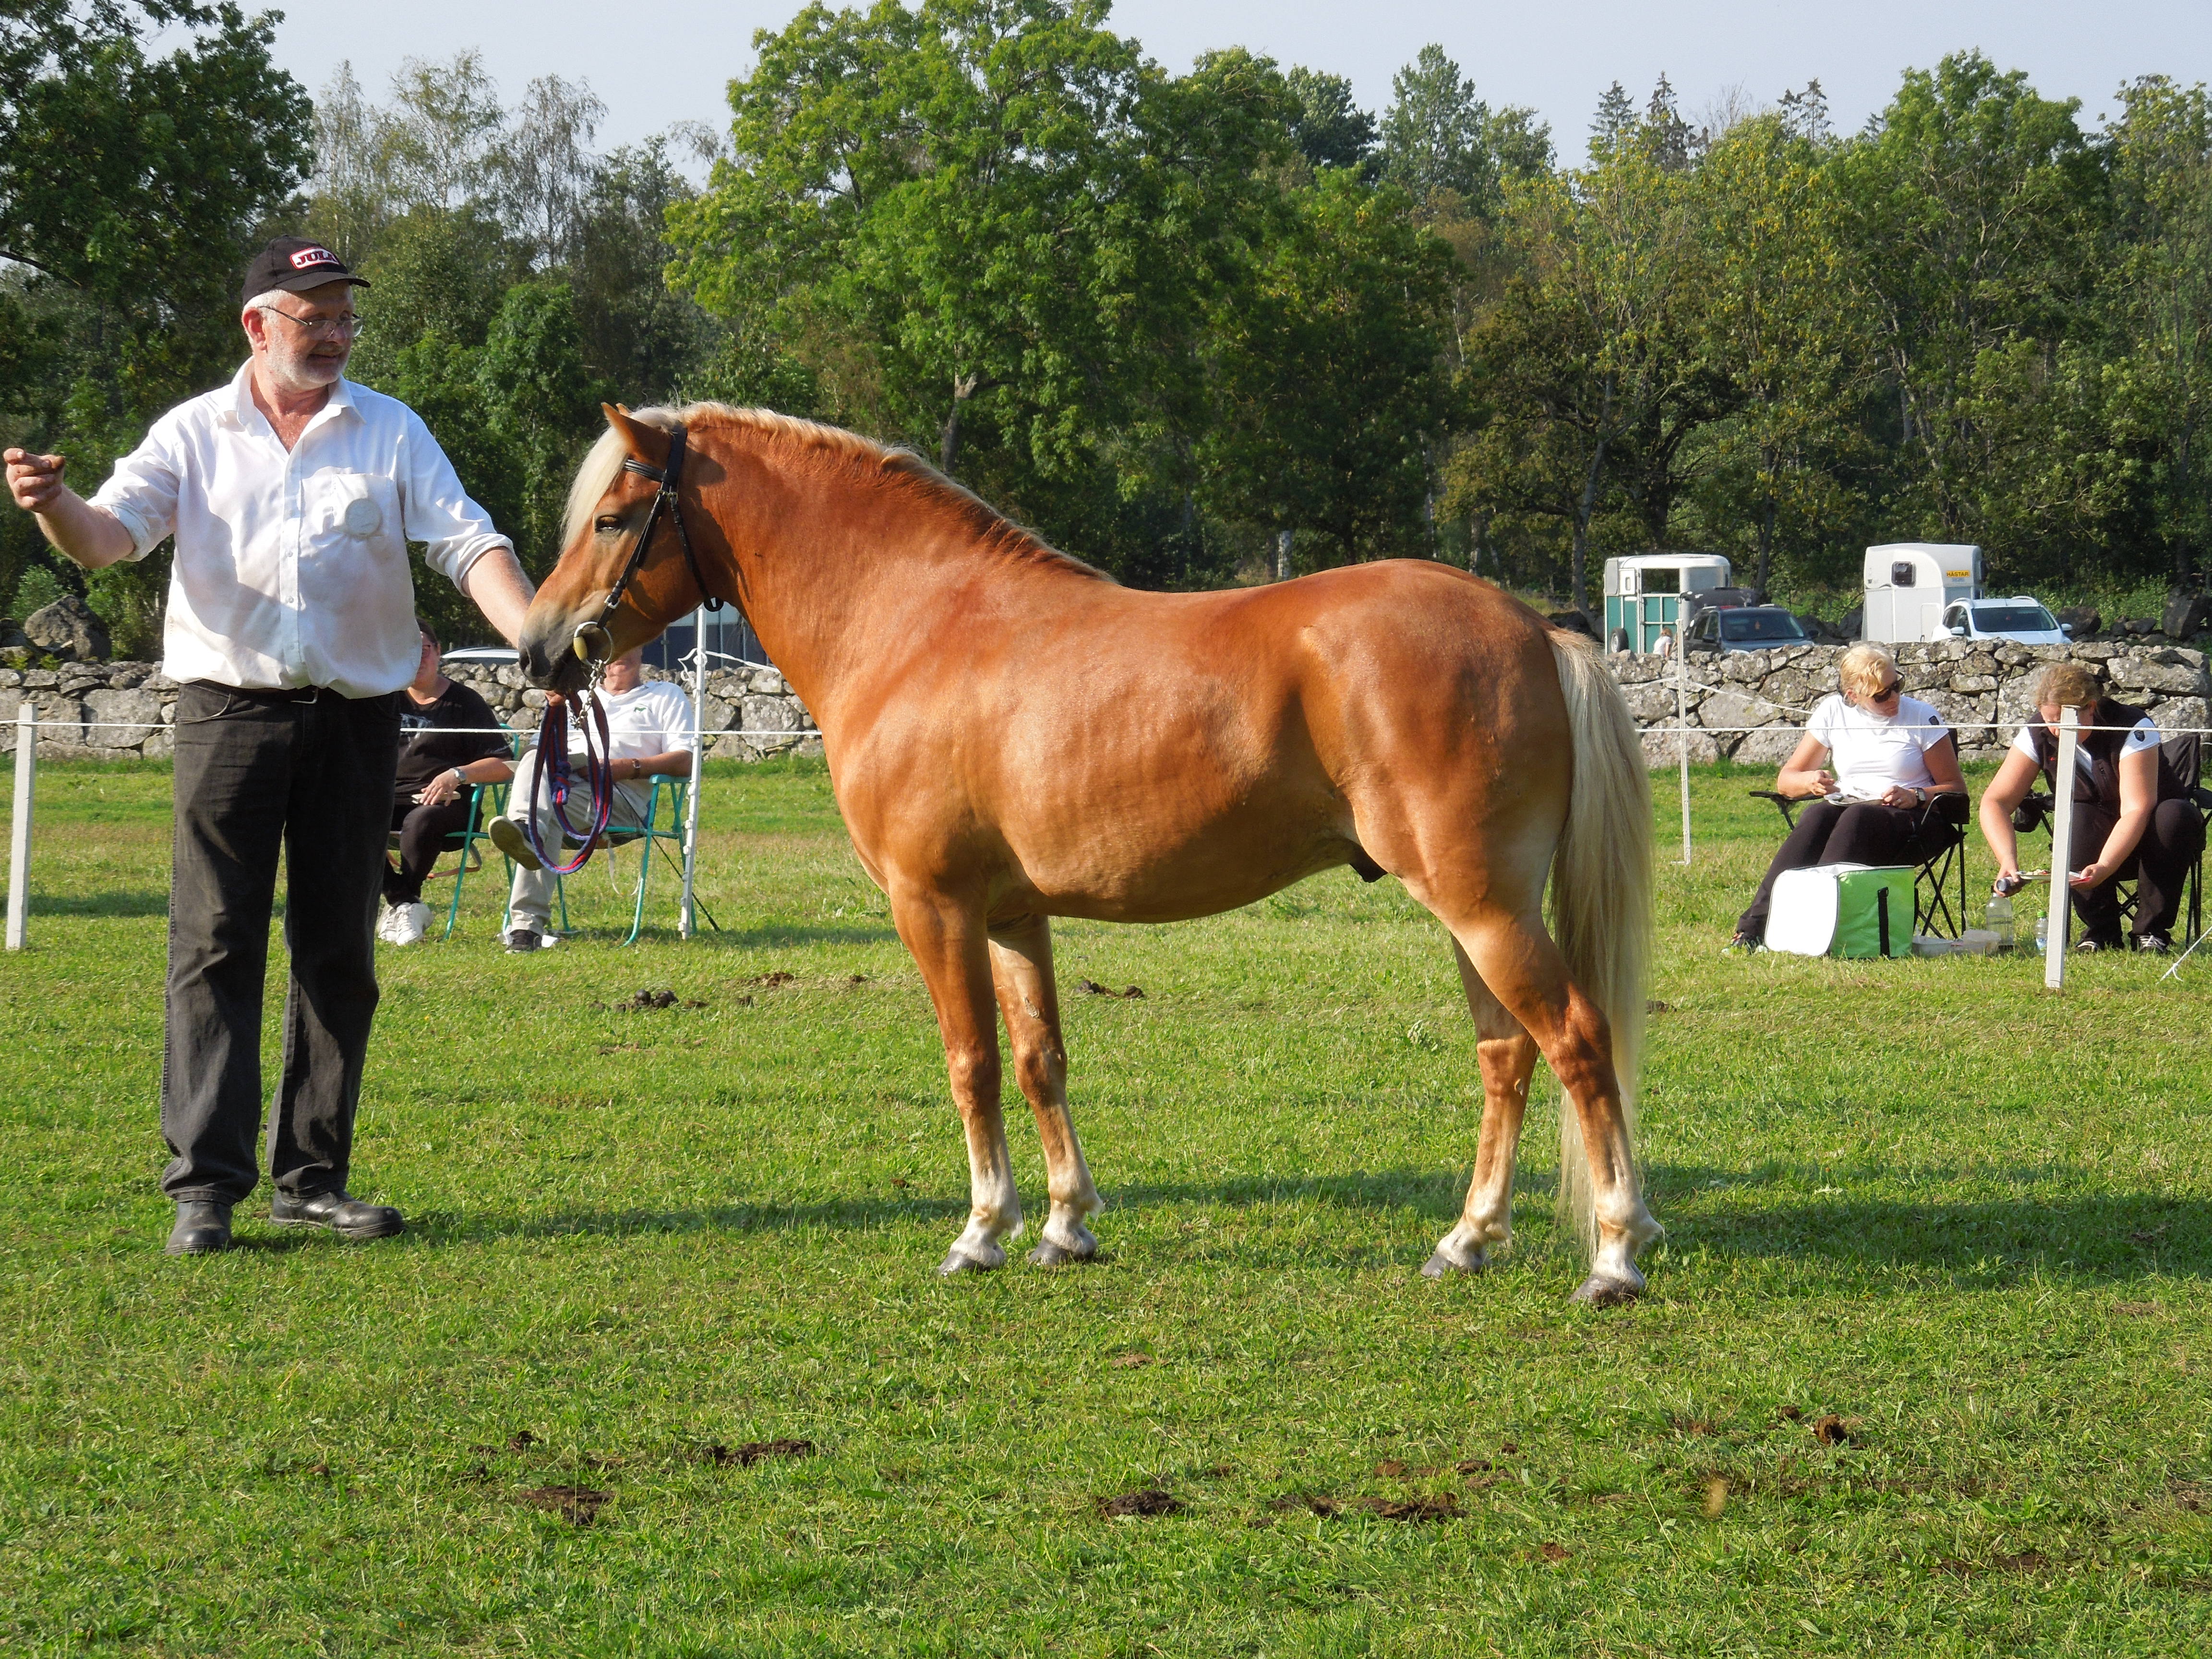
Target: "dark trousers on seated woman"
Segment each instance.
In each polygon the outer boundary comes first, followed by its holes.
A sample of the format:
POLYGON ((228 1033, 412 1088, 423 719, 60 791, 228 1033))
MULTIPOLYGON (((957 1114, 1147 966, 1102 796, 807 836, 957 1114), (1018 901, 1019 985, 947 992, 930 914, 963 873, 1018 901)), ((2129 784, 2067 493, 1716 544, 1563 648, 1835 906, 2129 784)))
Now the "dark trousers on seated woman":
POLYGON ((420 805, 409 794, 394 799, 390 828, 400 833, 399 868, 393 870, 388 861, 383 884, 384 901, 392 905, 419 902, 422 886, 441 851, 448 850, 448 838, 459 836, 469 825, 472 802, 470 793, 465 792, 459 799, 439 805, 420 805))
POLYGON ((1895 807, 1876 803, 1836 804, 1819 800, 1801 810, 1794 829, 1775 856, 1751 904, 1737 922, 1738 934, 1763 941, 1775 882, 1782 872, 1820 865, 1848 862, 1873 866, 1917 866, 1955 838, 1951 829, 1926 806, 1895 807))
MULTIPOLYGON (((2172 939, 2190 872, 2203 848, 2203 823, 2191 803, 2173 798, 2157 803, 2136 849, 2110 878, 2095 889, 2073 890, 2072 904, 2085 939, 2116 945, 2121 939, 2118 883, 2132 878, 2136 884, 2137 904, 2131 929, 2137 939, 2151 933, 2172 939)), ((2118 818, 2100 806, 2076 801, 2072 822, 2073 865, 2077 870, 2094 860, 2118 818)))

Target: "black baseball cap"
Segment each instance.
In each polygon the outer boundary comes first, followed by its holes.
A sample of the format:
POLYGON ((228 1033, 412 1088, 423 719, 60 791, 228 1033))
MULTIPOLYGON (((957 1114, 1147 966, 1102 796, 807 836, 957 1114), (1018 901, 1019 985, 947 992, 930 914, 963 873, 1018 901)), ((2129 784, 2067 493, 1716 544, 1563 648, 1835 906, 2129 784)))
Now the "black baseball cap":
POLYGON ((241 307, 258 295, 272 290, 301 292, 338 281, 365 287, 370 285, 367 278, 353 274, 331 249, 307 239, 290 236, 274 238, 248 263, 241 297, 241 307))

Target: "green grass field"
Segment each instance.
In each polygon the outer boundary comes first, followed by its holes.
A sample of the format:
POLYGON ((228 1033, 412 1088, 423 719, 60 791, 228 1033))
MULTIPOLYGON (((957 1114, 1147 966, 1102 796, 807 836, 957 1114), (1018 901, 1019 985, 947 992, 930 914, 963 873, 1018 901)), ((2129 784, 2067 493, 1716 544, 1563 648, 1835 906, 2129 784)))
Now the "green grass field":
MULTIPOLYGON (((1060 927, 1077 1120, 1107 1201, 1099 1264, 939 1281, 932 1273, 966 1209, 965 1161, 922 988, 845 842, 820 768, 714 769, 702 887, 724 931, 614 946, 617 902, 598 864, 571 886, 583 937, 542 958, 499 951, 494 883, 473 883, 453 941, 386 954, 354 1188, 407 1210, 405 1237, 367 1247, 271 1228, 259 1193, 226 1257, 166 1259, 156 1112, 169 781, 158 769, 45 768, 31 948, 0 973, 0 1653, 164 1655, 2181 1655, 2212 1646, 2212 1134, 2206 1113, 2212 966, 2085 959, 2057 997, 2028 959, 1844 963, 1716 954, 1778 827, 1744 771, 1698 777, 1695 863, 1661 865, 1662 941, 1643 1114, 1652 1206, 1668 1227, 1641 1306, 1603 1313, 1568 1305, 1578 1264, 1549 1219, 1557 1153, 1549 1093, 1532 1114, 1515 1253, 1486 1278, 1431 1285, 1416 1273, 1462 1199, 1480 1118, 1473 1042, 1441 930, 1396 887, 1334 872, 1238 914, 1170 928, 1060 927), (1143 1488, 1171 1493, 1176 1513, 1109 1516, 1100 1501, 1143 1488), (633 1013, 597 1006, 663 987, 697 1006, 633 1013), (1081 978, 1146 993, 1126 1001, 1074 993, 1081 978)), ((1017 1098, 1009 1119, 1033 1224, 1043 1212, 1036 1140, 1017 1098)), ((1673 856, 1671 779, 1661 779, 1662 860, 1673 856)))

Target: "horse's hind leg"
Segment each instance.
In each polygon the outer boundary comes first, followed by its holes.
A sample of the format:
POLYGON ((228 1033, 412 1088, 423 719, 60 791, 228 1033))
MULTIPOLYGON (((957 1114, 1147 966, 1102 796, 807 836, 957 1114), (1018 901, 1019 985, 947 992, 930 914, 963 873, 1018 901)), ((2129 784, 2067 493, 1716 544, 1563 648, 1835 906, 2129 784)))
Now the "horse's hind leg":
MULTIPOLYGON (((1644 1203, 1633 1157, 1630 1127, 1612 1057, 1610 1029, 1603 1014, 1570 979, 1558 948, 1537 921, 1486 907, 1449 924, 1477 974, 1503 1006, 1532 1036, 1563 1089, 1562 1111, 1574 1111, 1588 1164, 1590 1203, 1585 1220, 1595 1235, 1591 1271, 1576 1298, 1603 1304, 1632 1299, 1646 1282, 1634 1263, 1637 1252, 1663 1232, 1644 1203)), ((1562 1167, 1561 1182, 1571 1183, 1576 1172, 1562 1167)))
POLYGON ((1478 1034, 1478 1057, 1485 1097, 1475 1168, 1461 1220, 1440 1242, 1422 1273, 1437 1279, 1452 1272, 1480 1272, 1490 1264, 1490 1248, 1509 1244, 1516 1159, 1529 1085, 1540 1052, 1534 1040, 1491 992, 1455 939, 1453 951, 1478 1034))
POLYGON ((1052 1266, 1091 1259, 1099 1248, 1085 1220, 1102 1207, 1068 1111, 1066 1087, 1066 1056, 1060 1024, 1048 920, 1039 915, 991 930, 991 967, 999 1006, 1010 1037, 1018 1082, 1033 1109, 1047 1165, 1050 1212, 1040 1240, 1028 1259, 1039 1265, 1052 1266))
POLYGON ((965 1129, 971 1176, 971 1210, 968 1224, 938 1270, 945 1274, 1002 1267, 1006 1257, 1000 1241, 1019 1233, 1021 1210, 1005 1134, 1000 1103, 1001 1063, 991 996, 991 972, 986 934, 981 920, 931 894, 909 897, 894 894, 893 916, 903 941, 915 959, 934 1004, 945 1051, 951 1091, 965 1129))

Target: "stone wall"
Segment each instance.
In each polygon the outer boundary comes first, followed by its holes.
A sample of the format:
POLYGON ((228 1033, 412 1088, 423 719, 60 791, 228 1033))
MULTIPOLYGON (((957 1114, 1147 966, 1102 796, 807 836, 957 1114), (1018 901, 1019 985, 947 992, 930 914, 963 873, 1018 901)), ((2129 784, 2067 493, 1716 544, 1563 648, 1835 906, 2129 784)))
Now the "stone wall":
MULTIPOLYGON (((1894 647, 1908 694, 1929 702, 1959 729, 1962 759, 1996 761, 2024 720, 2033 718, 2028 697, 2034 674, 2048 661, 2069 659, 2095 666, 2116 697, 2144 707, 2166 732, 2207 726, 2212 688, 2205 653, 2190 647, 2097 641, 2047 647, 1954 640, 1894 647), (1974 729, 1972 722, 1999 722, 1996 730, 1974 729)), ((1795 748, 1807 715, 1820 699, 1838 689, 1836 664, 1846 647, 1805 646, 1732 654, 1692 653, 1687 659, 1691 761, 1709 763, 1725 757, 1750 764, 1778 766, 1795 748)), ((1677 763, 1677 698, 1673 665, 1648 656, 1609 658, 1640 728, 1648 763, 1656 769, 1677 763)))
MULTIPOLYGON (((170 754, 176 686, 153 665, 139 663, 66 663, 51 670, 0 669, 0 753, 13 753, 17 707, 26 698, 34 705, 40 725, 39 753, 41 758, 159 757, 170 754)), ((821 739, 811 716, 774 668, 759 668, 709 673, 702 726, 711 734, 707 752, 713 757, 750 760, 779 754, 821 755, 821 739)), ((520 669, 470 663, 451 665, 449 676, 479 690, 507 726, 533 732, 543 716, 544 694, 526 687, 520 669)), ((671 678, 660 671, 647 669, 648 678, 671 678)))
MULTIPOLYGON (((2097 665, 2117 696, 2146 707, 2165 730, 2207 726, 2212 686, 2204 653, 2185 647, 2088 642, 2056 648, 1951 641, 1896 648, 1908 692, 1930 702, 1960 727, 1964 758, 1995 760, 2028 712, 2028 685, 2043 662, 2066 658, 2097 665), (1994 720, 1998 730, 1972 730, 1968 723, 1994 720)), ((1778 765, 1794 749, 1810 708, 1835 688, 1839 647, 1808 646, 1726 655, 1693 653, 1689 659, 1690 759, 1706 763, 1728 756, 1747 764, 1778 765)), ((167 756, 176 687, 149 664, 65 664, 45 672, 0 669, 0 754, 14 750, 15 705, 27 696, 39 710, 41 757, 167 756)), ((710 757, 750 760, 778 754, 821 755, 821 738, 810 714, 774 668, 710 673, 703 720, 710 757)), ((1675 764, 1676 693, 1670 665, 1653 658, 1610 657, 1654 768, 1675 764)), ((475 687, 512 727, 533 731, 542 716, 544 694, 526 687, 520 669, 456 663, 451 677, 475 687)))

